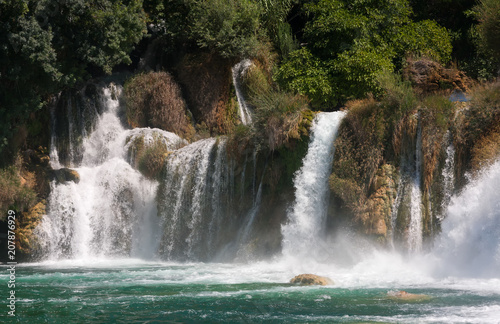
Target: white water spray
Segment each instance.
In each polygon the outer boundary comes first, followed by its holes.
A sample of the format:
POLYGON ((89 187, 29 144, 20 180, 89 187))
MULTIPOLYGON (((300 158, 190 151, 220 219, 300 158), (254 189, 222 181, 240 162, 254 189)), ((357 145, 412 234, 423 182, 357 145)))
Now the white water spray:
POLYGON ((466 186, 459 196, 453 197, 447 211, 447 215, 442 224, 442 233, 436 243, 434 255, 442 260, 436 265, 441 274, 474 277, 487 277, 498 278, 500 273, 500 192, 499 188, 500 180, 500 159, 489 168, 482 171, 479 177, 466 186))

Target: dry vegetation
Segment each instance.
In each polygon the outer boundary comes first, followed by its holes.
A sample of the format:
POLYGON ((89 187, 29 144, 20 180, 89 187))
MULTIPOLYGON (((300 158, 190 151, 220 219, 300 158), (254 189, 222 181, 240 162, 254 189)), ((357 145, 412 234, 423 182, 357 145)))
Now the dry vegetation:
POLYGON ((472 98, 468 106, 461 110, 455 128, 455 135, 454 139, 457 150, 458 163, 457 164, 459 174, 463 174, 467 171, 477 171, 483 166, 487 165, 498 157, 498 147, 497 136, 500 126, 500 82, 477 86, 471 93, 472 98))
POLYGON ((182 60, 176 65, 175 70, 176 75, 183 90, 185 98, 197 124, 197 128, 205 128, 212 135, 229 133, 233 127, 236 119, 237 110, 232 109, 230 101, 231 67, 234 62, 212 54, 205 53, 184 56, 182 60))
POLYGON ((146 74, 140 74, 129 80, 125 86, 125 95, 127 106, 127 119, 129 124, 133 127, 154 127, 173 132, 185 138, 191 138, 194 134, 194 129, 187 115, 187 106, 182 97, 181 90, 169 73, 163 72, 151 72, 146 74))
MULTIPOLYGON (((36 194, 34 190, 36 183, 34 174, 26 170, 23 165, 23 161, 22 156, 18 155, 14 164, 14 165, 8 167, 0 170, 0 210, 5 211, 11 208, 17 211, 22 211, 27 210, 33 206, 36 202, 36 194)), ((1 216, 4 217, 5 213, 1 216)))

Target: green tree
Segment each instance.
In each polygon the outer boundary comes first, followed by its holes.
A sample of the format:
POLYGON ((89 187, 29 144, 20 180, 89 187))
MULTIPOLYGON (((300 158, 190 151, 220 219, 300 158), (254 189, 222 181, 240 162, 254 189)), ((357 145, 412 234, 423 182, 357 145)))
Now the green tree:
POLYGON ((225 58, 238 58, 251 55, 257 47, 261 33, 260 19, 262 14, 262 8, 258 1, 250 0, 146 0, 145 5, 149 20, 154 24, 154 34, 162 39, 165 53, 173 53, 186 51, 192 52, 201 50, 211 52, 225 58))
POLYGON ((305 4, 304 8, 310 17, 304 28, 304 40, 307 44, 307 49, 313 55, 306 61, 315 66, 321 66, 321 72, 322 80, 328 80, 331 86, 326 86, 325 82, 318 83, 319 89, 310 82, 305 86, 293 81, 296 77, 301 78, 309 73, 305 70, 311 68, 311 64, 299 64, 301 55, 291 54, 278 70, 276 78, 286 89, 308 95, 316 106, 323 109, 351 98, 364 97, 368 92, 377 93, 381 91, 376 76, 384 71, 391 71, 400 66, 405 56, 409 54, 430 56, 439 61, 446 62, 450 60, 451 47, 450 38, 446 29, 431 21, 412 22, 411 18, 412 10, 407 0, 320 0, 305 4), (317 95, 329 93, 334 88, 333 94, 323 100, 317 95))
POLYGON ((111 73, 113 67, 122 63, 127 64, 131 62, 129 54, 133 47, 145 34, 145 18, 141 0, 107 0, 103 1, 91 0, 8 0, 0 3, 0 79, 0 151, 4 147, 17 125, 22 124, 30 113, 39 109, 49 95, 96 75, 103 73, 111 73))
POLYGON ((476 8, 478 15, 479 21, 478 32, 479 30, 481 44, 486 50, 491 52, 494 57, 500 60, 500 2, 497 0, 482 0, 476 8))
POLYGON ((200 48, 217 52, 220 56, 228 58, 246 56, 251 54, 258 44, 258 34, 260 23, 260 18, 261 8, 257 2, 250 0, 194 0, 191 5, 191 9, 188 18, 190 22, 189 30, 190 36, 200 48))

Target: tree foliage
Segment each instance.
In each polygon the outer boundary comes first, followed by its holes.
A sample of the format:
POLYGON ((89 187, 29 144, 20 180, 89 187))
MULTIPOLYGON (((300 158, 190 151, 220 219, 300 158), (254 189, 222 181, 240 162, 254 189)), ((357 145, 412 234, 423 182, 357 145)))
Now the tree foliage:
POLYGON ((317 94, 330 92, 330 88, 336 87, 332 97, 327 98, 330 107, 337 102, 363 96, 369 92, 376 93, 381 90, 377 82, 377 75, 386 70, 392 71, 395 67, 400 66, 405 56, 411 54, 429 56, 439 61, 446 62, 450 60, 451 47, 450 38, 446 29, 431 21, 412 22, 411 18, 412 10, 407 0, 386 0, 382 1, 364 0, 353 1, 341 0, 321 0, 306 4, 305 9, 309 14, 310 18, 304 29, 304 36, 309 52, 313 55, 306 61, 315 66, 322 66, 321 73, 323 81, 327 78, 328 82, 321 82, 320 88, 302 86, 296 82, 290 81, 308 74, 305 70, 310 68, 311 64, 299 65, 297 59, 307 51, 302 49, 300 55, 292 54, 279 70, 277 79, 288 89, 310 96, 319 108, 325 108, 324 100, 318 100, 317 94))
POLYGON ((192 2, 191 9, 188 18, 190 22, 189 30, 190 36, 200 48, 206 48, 216 52, 223 57, 238 57, 249 55, 257 45, 258 41, 257 36, 259 28, 260 8, 258 3, 251 0, 202 0, 192 2))
POLYGON ((23 122, 28 114, 40 108, 47 96, 60 90, 100 73, 111 73, 113 67, 122 63, 129 64, 131 60, 129 54, 133 47, 145 34, 145 18, 141 0, 107 0, 103 1, 89 0, 8 0, 0 3, 0 90, 0 119, 2 123, 0 140, 5 142, 15 125, 23 122))
POLYGON ((496 0, 482 0, 476 8, 478 12, 478 16, 480 23, 478 27, 479 32, 480 36, 481 44, 485 49, 491 51, 492 55, 498 59, 500 59, 500 2, 496 0))

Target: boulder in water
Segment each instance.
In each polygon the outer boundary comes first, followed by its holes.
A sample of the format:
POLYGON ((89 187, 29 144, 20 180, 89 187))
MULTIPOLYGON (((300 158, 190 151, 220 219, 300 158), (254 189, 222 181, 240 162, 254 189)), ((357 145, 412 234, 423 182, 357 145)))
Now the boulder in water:
POLYGON ((408 301, 422 301, 430 299, 430 296, 423 294, 417 294, 409 293, 405 291, 401 290, 402 291, 389 291, 387 294, 388 297, 395 300, 408 301))
POLYGON ((303 285, 323 285, 321 286, 329 285, 333 285, 334 283, 330 278, 324 277, 312 274, 300 274, 291 279, 290 283, 294 284, 303 285))

